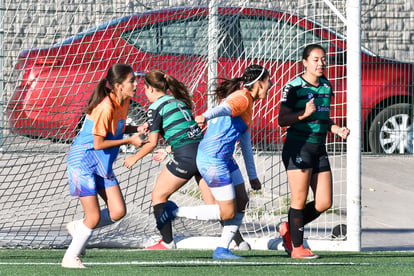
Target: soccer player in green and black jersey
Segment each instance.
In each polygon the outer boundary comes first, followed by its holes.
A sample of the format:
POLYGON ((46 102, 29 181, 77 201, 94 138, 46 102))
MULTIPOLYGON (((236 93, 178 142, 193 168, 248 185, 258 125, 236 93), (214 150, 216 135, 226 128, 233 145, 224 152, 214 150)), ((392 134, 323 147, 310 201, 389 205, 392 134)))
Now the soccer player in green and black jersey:
MULTIPOLYGON (((208 204, 214 204, 215 200, 209 188, 206 183, 201 177, 196 164, 196 158, 198 147, 203 135, 201 130, 195 121, 191 112, 193 106, 190 94, 184 84, 173 77, 159 70, 152 70, 147 72, 144 78, 145 83, 144 86, 146 96, 151 103, 147 112, 148 120, 142 127, 147 130, 148 136, 148 141, 136 154, 125 159, 124 164, 127 168, 131 168, 136 162, 154 150, 161 135, 171 150, 171 158, 167 164, 162 170, 155 183, 152 193, 152 200, 155 218, 156 219, 160 216, 169 197, 176 191, 190 180, 194 176, 199 186, 204 201, 208 204)), ((176 248, 172 233, 171 222, 160 229, 162 238, 157 244, 147 247, 147 249, 171 249, 176 248)), ((251 247, 246 243, 238 232, 234 240, 239 247, 243 243, 249 248, 251 247)), ((153 159, 156 161, 161 161, 165 159, 159 157, 161 151, 156 151, 153 159)))
POLYGON ((280 223, 278 229, 283 239, 283 244, 287 253, 293 258, 304 259, 313 259, 319 257, 303 246, 303 238, 304 226, 318 217, 323 212, 330 208, 332 204, 332 179, 331 170, 325 144, 327 131, 330 131, 345 140, 349 134, 349 129, 335 124, 330 118, 330 107, 333 94, 329 81, 325 78, 324 73, 326 66, 326 50, 316 43, 305 47, 302 60, 305 70, 303 74, 286 85, 282 92, 282 100, 278 120, 279 126, 288 127, 282 154, 282 159, 287 173, 288 181, 291 192, 291 202, 288 214, 288 222, 280 223), (314 194, 314 201, 306 203, 310 186, 314 194))

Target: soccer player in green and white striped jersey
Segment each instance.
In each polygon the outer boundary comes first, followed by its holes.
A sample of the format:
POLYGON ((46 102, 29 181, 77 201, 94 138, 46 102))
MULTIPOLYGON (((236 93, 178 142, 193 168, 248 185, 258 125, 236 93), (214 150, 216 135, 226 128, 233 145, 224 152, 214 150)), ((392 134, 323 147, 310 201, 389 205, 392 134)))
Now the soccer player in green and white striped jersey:
POLYGON ((330 208, 332 204, 332 175, 325 143, 327 132, 329 131, 344 139, 348 138, 349 128, 337 126, 330 118, 330 107, 333 94, 331 85, 324 75, 326 67, 326 52, 324 48, 316 44, 305 46, 302 59, 305 71, 302 75, 291 81, 285 86, 282 92, 282 100, 278 120, 279 126, 288 127, 282 154, 282 159, 287 172, 288 181, 291 192, 291 203, 288 215, 288 222, 281 223, 278 228, 283 240, 283 244, 287 253, 293 258, 304 259, 319 258, 314 254, 308 249, 303 247, 304 226, 318 217, 323 212, 330 208), (306 202, 310 186, 314 194, 314 201, 306 202))
MULTIPOLYGON (((173 77, 159 70, 152 70, 147 72, 144 78, 144 87, 146 96, 151 103, 147 112, 148 120, 144 125, 149 134, 147 143, 134 155, 126 158, 124 164, 127 168, 131 168, 136 162, 154 150, 161 135, 171 150, 171 158, 158 177, 152 192, 152 200, 155 218, 158 219, 162 212, 165 204, 171 195, 190 180, 194 176, 199 186, 204 201, 208 204, 214 204, 215 200, 209 188, 197 169, 196 158, 198 147, 203 135, 201 130, 195 121, 191 112, 193 106, 191 97, 185 85, 173 77)), ((146 249, 171 249, 176 248, 172 233, 171 221, 160 229, 162 239, 156 244, 146 249)), ((234 239, 237 245, 246 244, 239 232, 234 239)), ((153 156, 155 161, 161 161, 157 157, 153 156)))

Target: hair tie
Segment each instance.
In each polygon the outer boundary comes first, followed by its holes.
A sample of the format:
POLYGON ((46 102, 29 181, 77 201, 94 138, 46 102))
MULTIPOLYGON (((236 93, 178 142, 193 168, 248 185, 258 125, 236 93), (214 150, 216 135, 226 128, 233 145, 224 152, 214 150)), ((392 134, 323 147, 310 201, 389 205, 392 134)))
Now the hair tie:
POLYGON ((248 83, 243 85, 245 87, 249 86, 253 84, 261 78, 265 71, 265 69, 266 68, 262 67, 262 70, 259 76, 254 80, 248 83))
POLYGON ((165 90, 169 89, 169 83, 168 82, 171 78, 169 75, 165 74, 163 75, 165 76, 163 76, 165 80, 165 84, 164 88, 165 90))
POLYGON ((112 88, 108 80, 107 80, 105 77, 106 81, 105 87, 109 89, 110 90, 112 90, 112 88))

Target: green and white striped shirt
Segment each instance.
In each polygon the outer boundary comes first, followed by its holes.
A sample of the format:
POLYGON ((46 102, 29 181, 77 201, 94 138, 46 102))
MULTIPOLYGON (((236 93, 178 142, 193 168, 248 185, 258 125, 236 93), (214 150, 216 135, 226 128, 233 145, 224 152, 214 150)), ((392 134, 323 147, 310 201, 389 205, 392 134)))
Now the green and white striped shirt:
POLYGON ((184 103, 174 98, 173 96, 166 94, 158 99, 150 105, 147 113, 150 132, 159 132, 168 144, 174 149, 187 144, 200 141, 202 137, 202 133, 201 130, 196 123, 190 110, 184 103))
POLYGON ((290 126, 287 130, 287 138, 318 144, 324 144, 326 140, 326 135, 331 124, 330 115, 331 98, 333 94, 330 82, 324 78, 319 78, 319 86, 316 87, 305 81, 301 76, 287 83, 282 92, 282 99, 281 105, 289 109, 293 112, 297 112, 305 109, 308 101, 314 98, 314 103, 316 107, 316 111, 312 115, 305 119, 290 126))

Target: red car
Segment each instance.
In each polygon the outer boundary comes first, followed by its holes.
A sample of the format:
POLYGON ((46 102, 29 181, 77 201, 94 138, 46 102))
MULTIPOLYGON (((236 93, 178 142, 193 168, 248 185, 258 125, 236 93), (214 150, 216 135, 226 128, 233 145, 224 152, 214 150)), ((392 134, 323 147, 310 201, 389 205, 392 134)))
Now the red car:
MULTIPOLYGON (((83 111, 97 81, 104 76, 107 68, 113 63, 120 62, 131 64, 139 77, 148 70, 158 68, 176 77, 187 84, 193 94, 197 106, 194 112, 198 115, 207 108, 208 56, 208 7, 168 9, 135 14, 112 21, 76 35, 48 48, 24 50, 20 54, 16 69, 20 75, 17 87, 8 103, 7 112, 12 132, 20 135, 49 138, 59 141, 70 141, 76 134, 83 117, 83 111)), ((328 51, 329 64, 326 75, 334 87, 335 97, 331 116, 336 120, 344 120, 346 113, 346 40, 340 35, 311 21, 279 11, 245 8, 219 8, 218 25, 218 77, 231 77, 240 75, 244 68, 252 63, 263 63, 270 71, 274 85, 269 93, 268 100, 258 103, 252 135, 256 147, 267 148, 281 142, 281 129, 276 125, 282 87, 301 72, 301 52, 308 43, 321 43, 328 51)), ((379 153, 397 153, 412 152, 412 105, 414 90, 413 64, 381 58, 363 49, 362 54, 362 124, 364 150, 379 153)), ((142 89, 133 101, 130 119, 138 122, 143 120, 144 109, 147 103, 142 89)))

